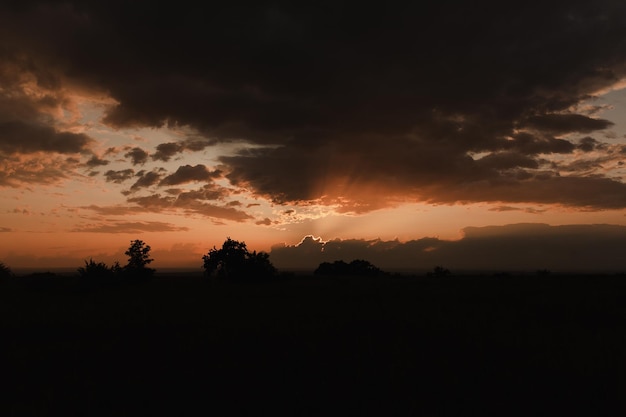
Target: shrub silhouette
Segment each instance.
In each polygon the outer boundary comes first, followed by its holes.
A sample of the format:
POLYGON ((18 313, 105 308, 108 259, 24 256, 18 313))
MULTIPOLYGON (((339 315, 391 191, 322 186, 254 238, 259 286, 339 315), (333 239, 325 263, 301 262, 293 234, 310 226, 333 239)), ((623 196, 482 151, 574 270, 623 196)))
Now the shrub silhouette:
POLYGON ((207 254, 202 256, 205 273, 205 277, 212 277, 237 281, 251 281, 266 280, 275 277, 277 273, 276 269, 269 260, 269 254, 262 252, 249 252, 246 246, 245 242, 239 242, 228 237, 223 244, 221 249, 213 248, 207 254))
POLYGON ((122 269, 118 262, 115 262, 112 267, 108 267, 105 263, 101 262, 96 263, 91 257, 90 260, 85 262, 85 266, 77 269, 79 276, 91 283, 112 283, 120 280, 122 275, 122 269))
POLYGON ((348 264, 342 260, 334 261, 333 263, 325 262, 321 263, 314 272, 315 275, 329 275, 333 276, 342 275, 367 276, 376 276, 385 275, 385 273, 366 260, 360 260, 356 259, 348 264))
POLYGON ((0 281, 10 278, 13 275, 11 269, 7 266, 4 263, 0 262, 0 281))
POLYGON ((434 266, 433 271, 428 273, 428 276, 441 277, 446 277, 451 275, 451 271, 447 269, 442 266, 434 266))
POLYGON ((151 259, 149 254, 151 247, 141 240, 133 240, 128 250, 124 253, 129 257, 127 265, 122 268, 123 275, 131 280, 144 280, 149 279, 154 275, 155 269, 149 268, 148 265, 154 260, 151 259))

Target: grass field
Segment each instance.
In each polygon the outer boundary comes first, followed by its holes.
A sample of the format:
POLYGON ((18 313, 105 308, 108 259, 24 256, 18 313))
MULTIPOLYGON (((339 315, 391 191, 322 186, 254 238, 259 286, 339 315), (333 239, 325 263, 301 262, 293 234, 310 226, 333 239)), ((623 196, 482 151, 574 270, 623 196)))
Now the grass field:
POLYGON ((16 278, 0 284, 0 306, 2 379, 6 381, 1 415, 78 415, 82 416, 195 415, 304 416, 355 415, 468 416, 472 415, 519 416, 566 415, 611 416, 626 415, 626 276, 524 276, 502 277, 478 276, 454 277, 334 278, 295 277, 287 281, 258 284, 206 283, 196 276, 170 276, 144 283, 98 288, 83 287, 74 277, 29 282, 16 278))

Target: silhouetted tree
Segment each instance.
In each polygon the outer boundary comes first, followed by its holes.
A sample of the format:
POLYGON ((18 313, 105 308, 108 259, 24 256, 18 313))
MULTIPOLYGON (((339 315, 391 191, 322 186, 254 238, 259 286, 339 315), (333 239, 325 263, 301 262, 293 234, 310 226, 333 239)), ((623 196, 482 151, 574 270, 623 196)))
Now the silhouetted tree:
POLYGON ((367 261, 357 259, 348 264, 342 260, 334 261, 333 263, 325 262, 321 263, 314 272, 315 275, 335 275, 333 276, 342 275, 365 276, 374 276, 385 275, 385 273, 367 261))
POLYGON ((351 272, 356 275, 363 276, 375 276, 384 275, 385 273, 375 266, 368 261, 362 260, 357 259, 352 261, 349 265, 351 272))
POLYGON ((202 256, 205 272, 205 276, 234 280, 245 281, 254 281, 267 279, 275 277, 277 273, 276 269, 269 260, 269 254, 262 252, 249 252, 245 243, 234 240, 228 237, 223 244, 221 249, 213 248, 207 254, 202 256))
POLYGON ((11 277, 12 276, 12 272, 10 268, 4 264, 5 263, 0 262, 0 280, 3 280, 11 277))
POLYGON ((127 265, 123 267, 123 271, 124 275, 131 279, 138 279, 142 280, 151 278, 154 274, 155 270, 146 266, 153 262, 149 254, 151 247, 141 240, 133 240, 128 250, 124 253, 129 257, 127 265))
POLYGON ((447 269, 442 266, 434 266, 433 271, 428 273, 428 276, 441 277, 446 277, 451 275, 451 271, 447 269))

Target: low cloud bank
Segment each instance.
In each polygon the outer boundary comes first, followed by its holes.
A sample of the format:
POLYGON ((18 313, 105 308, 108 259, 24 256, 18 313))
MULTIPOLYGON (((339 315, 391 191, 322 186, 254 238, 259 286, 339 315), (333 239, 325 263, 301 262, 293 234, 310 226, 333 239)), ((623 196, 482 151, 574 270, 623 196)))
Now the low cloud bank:
POLYGON ((312 271, 322 262, 341 260, 365 259, 384 270, 408 270, 419 272, 430 270, 436 265, 442 265, 453 271, 486 271, 501 272, 534 271, 540 269, 548 269, 555 272, 626 272, 626 259, 623 249, 626 245, 626 226, 610 225, 576 225, 552 226, 545 224, 516 224, 502 226, 470 227, 463 229, 464 237, 456 242, 428 237, 404 242, 392 241, 352 239, 346 240, 336 239, 324 242, 321 238, 306 236, 298 245, 275 245, 270 252, 271 260, 279 269, 303 269, 312 271))

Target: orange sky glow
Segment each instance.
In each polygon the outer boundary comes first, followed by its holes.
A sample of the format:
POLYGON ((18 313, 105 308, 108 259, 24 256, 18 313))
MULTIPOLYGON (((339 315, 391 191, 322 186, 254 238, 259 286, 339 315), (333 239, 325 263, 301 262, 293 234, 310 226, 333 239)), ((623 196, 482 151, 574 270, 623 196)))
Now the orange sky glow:
MULTIPOLYGON (((626 62, 610 45, 613 39, 597 31, 589 14, 572 6, 547 10, 569 30, 570 39, 563 39, 557 31, 543 33, 544 46, 502 26, 503 38, 487 33, 467 35, 473 50, 452 35, 441 38, 441 49, 411 42, 424 34, 398 17, 398 36, 381 23, 378 37, 347 35, 340 27, 364 28, 339 11, 329 41, 304 10, 252 10, 241 19, 259 22, 255 32, 229 33, 207 34, 214 56, 225 56, 220 64, 197 54, 197 45, 182 45, 165 57, 152 43, 177 41, 176 30, 157 40, 144 39, 122 21, 95 6, 83 8, 66 4, 0 10, 0 160, 0 261, 15 269, 78 268, 85 259, 122 262, 130 240, 142 239, 152 247, 155 268, 201 268, 201 255, 228 238, 245 241, 250 249, 275 252, 277 266, 297 267, 285 255, 290 246, 335 241, 388 242, 461 241, 478 228, 534 223, 554 226, 611 225, 621 234, 626 223, 626 62), (523 64, 532 58, 543 72, 523 64), (424 61, 417 64, 410 56, 420 53, 424 61), (373 51, 381 56, 379 63, 368 58, 373 51), (554 46, 564 57, 550 55, 554 46), (30 33, 24 29, 45 21, 30 33), (412 45, 408 51, 390 46, 412 45), (81 36, 90 39, 89 47, 81 42, 81 36), (123 67, 117 59, 129 59, 123 67)), ((140 23, 149 34, 161 27, 156 16, 148 16, 140 23)), ((626 37, 622 31, 613 34, 616 45, 626 37)), ((428 260, 405 264, 431 268, 428 260)), ((184 18, 193 32, 193 12, 184 18)), ((533 18, 532 10, 524 10, 521 17, 533 18)), ((435 9, 435 19, 444 19, 435 9)))

